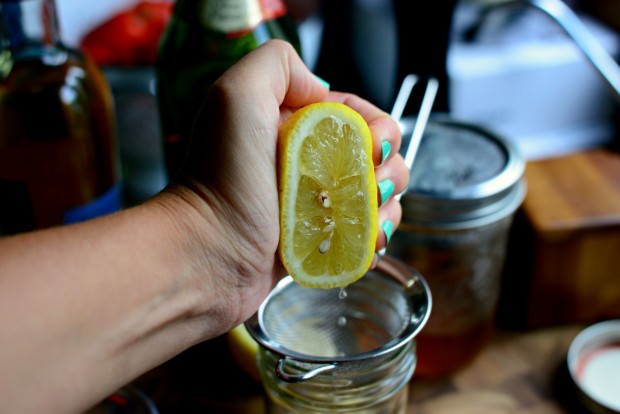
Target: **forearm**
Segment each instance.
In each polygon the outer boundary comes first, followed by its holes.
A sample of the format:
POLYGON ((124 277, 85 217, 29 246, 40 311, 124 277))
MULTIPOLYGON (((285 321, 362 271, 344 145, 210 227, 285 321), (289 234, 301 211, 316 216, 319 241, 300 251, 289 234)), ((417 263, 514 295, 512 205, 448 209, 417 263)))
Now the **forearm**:
POLYGON ((4 320, 0 334, 0 399, 7 408, 17 404, 11 412, 69 412, 86 408, 69 405, 78 402, 65 396, 97 395, 101 398, 134 377, 201 340, 222 333, 231 322, 220 315, 224 307, 217 303, 221 298, 213 282, 226 267, 215 257, 206 258, 195 250, 208 248, 210 228, 202 216, 182 202, 176 202, 170 195, 161 200, 92 222, 0 240, 0 317, 4 320), (174 209, 185 209, 177 212, 185 221, 175 220, 174 209), (188 237, 187 232, 195 232, 194 237, 188 237))

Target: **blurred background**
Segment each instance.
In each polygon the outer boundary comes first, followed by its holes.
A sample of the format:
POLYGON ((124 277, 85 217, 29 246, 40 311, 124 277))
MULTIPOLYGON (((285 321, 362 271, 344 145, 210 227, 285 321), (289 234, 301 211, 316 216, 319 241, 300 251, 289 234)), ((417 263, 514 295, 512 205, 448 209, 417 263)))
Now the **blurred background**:
MULTIPOLYGON (((448 112, 455 118, 486 125, 515 141, 529 159, 538 159, 611 143, 614 139, 616 98, 576 45, 550 17, 532 7, 498 7, 503 1, 479 0, 452 0, 430 4, 400 0, 344 0, 331 2, 316 0, 287 0, 289 11, 298 25, 303 57, 307 64, 336 89, 358 93, 386 110, 390 109, 401 81, 407 73, 436 76, 441 84, 434 110, 448 112)), ((63 38, 74 46, 96 26, 137 2, 133 0, 109 0, 95 3, 76 0, 57 0, 63 38)), ((605 49, 614 57, 620 52, 619 24, 620 14, 618 2, 609 0, 580 1, 572 0, 567 2, 605 49)))

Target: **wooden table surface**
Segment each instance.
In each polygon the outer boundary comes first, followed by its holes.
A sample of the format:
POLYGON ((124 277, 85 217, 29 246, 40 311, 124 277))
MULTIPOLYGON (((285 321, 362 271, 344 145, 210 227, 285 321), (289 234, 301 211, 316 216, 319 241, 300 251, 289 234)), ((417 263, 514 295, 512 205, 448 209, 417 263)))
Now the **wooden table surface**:
POLYGON ((584 326, 565 326, 522 333, 508 332, 498 332, 493 341, 469 366, 445 379, 433 381, 414 378, 410 385, 410 400, 408 413, 425 414, 455 413, 460 414, 501 414, 505 413, 522 414, 560 414, 580 411, 571 400, 575 393, 566 382, 567 376, 564 370, 566 353, 571 341, 584 326))
MULTIPOLYGON (((409 385, 409 397, 408 414, 505 414, 555 414, 580 413, 580 409, 569 399, 575 393, 565 382, 566 376, 563 370, 567 350, 573 338, 584 326, 569 325, 533 331, 521 332, 498 331, 494 339, 471 364, 448 378, 430 380, 414 377, 409 385)), ((134 384, 152 397, 162 414, 183 413, 264 414, 262 386, 252 380, 231 361, 225 341, 216 340, 196 347, 138 379, 134 384)))

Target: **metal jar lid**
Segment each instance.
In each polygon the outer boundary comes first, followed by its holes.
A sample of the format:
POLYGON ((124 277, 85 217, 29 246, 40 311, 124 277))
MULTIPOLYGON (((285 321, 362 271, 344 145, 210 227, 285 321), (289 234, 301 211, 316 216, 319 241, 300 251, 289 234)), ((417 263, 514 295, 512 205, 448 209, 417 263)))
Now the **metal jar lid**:
POLYGON ((572 381, 578 392, 578 403, 589 412, 599 414, 620 414, 620 320, 610 320, 592 325, 580 332, 574 339, 569 348, 567 356, 567 367, 572 381))
MULTIPOLYGON (((472 228, 495 222, 513 213, 523 201, 526 189, 524 181, 522 177, 525 169, 525 159, 511 142, 490 131, 478 126, 446 119, 434 119, 428 123, 413 166, 408 189, 401 199, 403 207, 403 223, 420 226, 451 229, 458 228, 472 228)), ((402 121, 403 127, 403 139, 402 148, 407 148, 407 140, 411 133, 415 119, 405 117, 402 121)))

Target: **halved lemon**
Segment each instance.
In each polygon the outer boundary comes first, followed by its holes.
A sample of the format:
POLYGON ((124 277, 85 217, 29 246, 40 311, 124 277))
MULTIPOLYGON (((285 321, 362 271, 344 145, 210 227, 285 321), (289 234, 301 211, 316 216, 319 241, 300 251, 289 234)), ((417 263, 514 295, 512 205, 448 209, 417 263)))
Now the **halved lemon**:
POLYGON ((315 288, 343 287, 357 280, 367 272, 373 259, 378 228, 377 223, 377 193, 372 156, 372 140, 369 128, 362 116, 344 104, 326 102, 309 105, 296 111, 280 128, 278 166, 281 232, 279 250, 282 263, 295 281, 303 286, 315 288))

